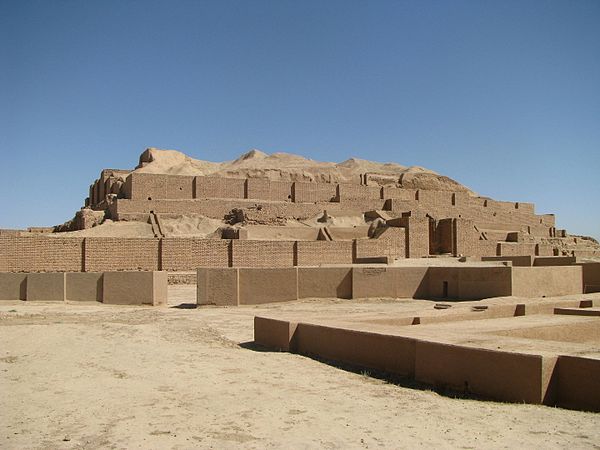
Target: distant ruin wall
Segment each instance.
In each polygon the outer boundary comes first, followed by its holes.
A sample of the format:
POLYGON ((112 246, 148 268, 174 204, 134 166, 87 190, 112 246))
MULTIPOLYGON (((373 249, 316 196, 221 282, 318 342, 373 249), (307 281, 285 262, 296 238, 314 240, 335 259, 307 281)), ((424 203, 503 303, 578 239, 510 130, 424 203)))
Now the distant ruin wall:
POLYGON ((427 256, 429 255, 429 219, 423 218, 410 217, 408 220, 408 240, 407 238, 408 246, 407 257, 412 258, 417 258, 427 256))
POLYGON ((297 266, 312 266, 326 264, 351 264, 353 261, 353 250, 354 242, 350 241, 297 241, 297 266))
POLYGON ((512 283, 513 295, 525 297, 545 297, 578 294, 583 293, 583 287, 582 283, 583 275, 581 266, 543 266, 539 267, 512 267, 512 283))
POLYGON ((398 200, 404 207, 410 205, 437 211, 441 214, 447 214, 460 209, 477 211, 484 216, 505 215, 517 217, 538 217, 536 223, 548 227, 554 227, 554 216, 550 214, 535 216, 534 204, 521 202, 505 202, 479 197, 471 197, 465 192, 459 192, 407 189, 394 186, 368 186, 349 183, 323 183, 276 181, 265 178, 229 178, 205 176, 188 176, 140 173, 134 172, 129 174, 125 180, 124 187, 120 188, 121 181, 113 176, 124 177, 127 171, 116 171, 111 169, 105 178, 96 181, 90 188, 90 203, 93 205, 103 200, 106 194, 120 189, 125 198, 137 200, 150 198, 157 199, 206 198, 244 198, 248 199, 302 202, 387 199, 398 200))
POLYGON ((292 188, 292 198, 295 203, 304 203, 327 202, 334 201, 336 198, 337 185, 333 184, 324 183, 294 182, 292 188))
POLYGON ((194 193, 195 177, 191 176, 181 176, 171 175, 167 177, 166 194, 166 198, 181 199, 194 199, 194 193))
MULTIPOLYGON (((178 271, 193 270, 198 267, 276 267, 309 266, 328 264, 347 264, 355 262, 365 262, 365 259, 387 257, 391 260, 400 258, 427 256, 429 244, 425 226, 429 226, 428 219, 402 218, 409 227, 390 227, 376 239, 364 239, 321 241, 242 240, 187 238, 161 238, 59 237, 2 235, 0 239, 0 272, 91 272, 136 270, 149 271, 155 270, 178 271), (410 231, 412 225, 413 235, 410 244, 414 244, 412 256, 408 254, 407 235, 410 231)), ((502 243, 478 240, 471 243, 472 253, 461 253, 470 256, 500 256, 497 249, 502 247, 504 257, 542 254, 540 244, 527 244, 509 243, 511 251, 502 243), (529 252, 518 255, 520 250, 529 252)), ((469 221, 458 221, 459 226, 463 225, 470 230, 469 221)))
POLYGON ((242 199, 246 198, 246 179, 240 179, 216 177, 197 176, 195 179, 195 191, 194 198, 202 199, 203 198, 219 198, 242 199))
POLYGON ((530 255, 532 256, 536 255, 536 243, 510 243, 500 242, 499 245, 500 256, 515 256, 530 255))
POLYGON ((498 247, 499 247, 498 242, 492 241, 478 240, 475 246, 475 256, 499 256, 498 247))
POLYGON ((390 227, 377 239, 356 239, 356 258, 361 259, 384 256, 388 256, 392 259, 397 258, 403 258, 407 257, 407 229, 400 227, 390 227))
POLYGON ((36 301, 54 301, 99 302, 117 304, 150 304, 155 306, 167 304, 167 280, 168 276, 166 272, 136 272, 72 273, 26 273, 20 274, 0 272, 0 300, 13 301, 17 300, 36 301))
POLYGON ((117 271, 160 271, 159 250, 160 243, 158 239, 136 238, 112 238, 104 237, 102 238, 85 238, 85 245, 84 249, 85 259, 85 271, 94 272, 117 271))
MULTIPOLYGON (((550 237, 554 226, 554 216, 550 214, 535 216, 533 204, 520 202, 502 202, 480 197, 471 197, 465 192, 406 189, 392 186, 367 186, 349 183, 323 183, 276 181, 263 178, 228 178, 204 176, 184 176, 138 173, 133 172, 128 176, 122 189, 125 199, 135 200, 230 199, 242 199, 267 202, 291 202, 303 204, 297 211, 302 216, 302 209, 310 203, 332 204, 341 203, 358 210, 383 209, 386 202, 386 209, 395 213, 414 211, 414 215, 423 217, 427 214, 436 219, 451 217, 469 218, 481 229, 516 231, 523 229, 536 236, 550 237)), ((98 192, 92 191, 92 204, 104 199, 106 187, 103 182, 98 184, 98 192)), ((149 205, 149 209, 169 208, 165 213, 186 212, 174 210, 180 205, 174 204, 149 205)), ((198 210, 197 206, 187 204, 191 211, 198 210)), ((111 189, 121 182, 111 178, 105 181, 117 182, 111 189)))
POLYGON ((0 236, 0 272, 50 271, 83 271, 83 238, 52 238, 33 236, 0 236))
POLYGON ((295 218, 299 220, 305 220, 321 214, 326 210, 333 215, 354 215, 361 216, 363 212, 372 209, 382 209, 383 201, 378 204, 362 204, 357 201, 346 203, 312 203, 272 202, 248 200, 216 199, 176 200, 160 200, 152 201, 119 199, 110 206, 110 213, 113 220, 134 220, 140 217, 145 217, 152 211, 158 214, 200 215, 211 218, 221 219, 233 209, 243 208, 256 219, 260 220, 266 223, 285 218, 295 218))
POLYGON ((267 267, 291 267, 295 265, 295 249, 296 243, 293 241, 254 241, 232 240, 232 267, 256 267, 260 268, 267 267))
MULTIPOLYGON (((381 239, 346 241, 268 241, 186 238, 121 238, 99 237, 75 238, 0 236, 0 272, 62 272, 147 271, 183 271, 194 270, 198 267, 275 267, 310 266, 329 264, 352 264, 356 257, 405 257, 401 241, 396 248, 389 240, 381 239), (357 245, 358 255, 354 253, 357 245)), ((404 229, 398 228, 398 232, 404 234, 404 229)))
POLYGON ((376 187, 364 186, 353 184, 347 184, 338 184, 337 193, 337 197, 340 202, 351 200, 360 199, 382 199, 382 187, 376 187))
POLYGON ((194 270, 198 267, 226 267, 230 266, 230 254, 231 240, 212 240, 193 238, 163 238, 161 241, 162 246, 161 257, 161 269, 167 271, 189 271, 194 270))
POLYGON ((460 255, 467 256, 476 256, 478 252, 477 244, 478 242, 478 234, 475 229, 474 222, 468 219, 457 218, 453 220, 453 228, 454 232, 453 235, 454 239, 453 246, 453 253, 456 257, 460 255))

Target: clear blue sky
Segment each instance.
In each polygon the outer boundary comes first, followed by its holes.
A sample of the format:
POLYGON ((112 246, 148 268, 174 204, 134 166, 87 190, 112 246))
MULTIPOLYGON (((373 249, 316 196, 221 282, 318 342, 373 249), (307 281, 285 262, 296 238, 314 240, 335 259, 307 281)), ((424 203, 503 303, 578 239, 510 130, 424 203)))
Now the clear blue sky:
POLYGON ((133 168, 145 146, 180 149, 193 157, 217 161, 231 159, 251 148, 298 153, 314 159, 340 161, 353 157, 424 166, 456 179, 481 194, 501 200, 534 201, 539 213, 557 213, 557 227, 600 238, 600 1, 486 1, 248 1, 52 1, 0 0, 0 151, 1 155, 0 228, 61 224, 82 205, 89 185, 102 168, 133 168))

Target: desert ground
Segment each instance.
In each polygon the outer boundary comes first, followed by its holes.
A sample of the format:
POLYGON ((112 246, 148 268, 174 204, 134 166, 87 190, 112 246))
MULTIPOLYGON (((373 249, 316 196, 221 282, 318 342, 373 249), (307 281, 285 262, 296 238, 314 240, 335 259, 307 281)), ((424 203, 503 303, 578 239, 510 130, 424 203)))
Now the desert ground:
POLYGON ((499 403, 437 393, 423 386, 375 378, 367 371, 350 370, 295 354, 266 351, 253 345, 253 316, 263 314, 324 312, 329 315, 378 311, 382 313, 415 309, 415 300, 307 300, 289 303, 229 308, 195 307, 195 286, 170 286, 168 308, 114 306, 98 304, 1 302, 0 315, 0 448, 62 448, 385 448, 600 448, 600 415, 537 405, 499 403))

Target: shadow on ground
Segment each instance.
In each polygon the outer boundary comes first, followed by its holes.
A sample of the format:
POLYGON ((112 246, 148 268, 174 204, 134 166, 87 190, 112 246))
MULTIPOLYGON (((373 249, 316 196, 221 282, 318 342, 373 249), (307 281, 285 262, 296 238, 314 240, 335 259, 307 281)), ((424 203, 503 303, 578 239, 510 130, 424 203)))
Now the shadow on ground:
POLYGON ((170 308, 181 309, 195 309, 197 308, 197 304, 195 303, 180 303, 182 304, 171 306, 170 307, 170 308))
MULTIPOLYGON (((467 384, 462 392, 444 385, 436 385, 434 386, 417 381, 409 377, 366 367, 322 358, 315 355, 298 353, 298 355, 303 356, 346 372, 353 373, 378 380, 401 387, 411 389, 425 391, 431 391, 448 398, 467 400, 476 400, 480 401, 484 400, 493 401, 492 399, 473 394, 469 390, 467 384)), ((253 341, 249 341, 238 344, 243 349, 264 353, 282 353, 282 351, 265 347, 253 341)))

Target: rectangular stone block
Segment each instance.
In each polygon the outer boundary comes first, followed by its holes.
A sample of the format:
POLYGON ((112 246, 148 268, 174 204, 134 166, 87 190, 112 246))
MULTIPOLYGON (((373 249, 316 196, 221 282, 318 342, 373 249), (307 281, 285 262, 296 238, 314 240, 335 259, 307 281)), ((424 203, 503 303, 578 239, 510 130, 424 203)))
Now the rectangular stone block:
POLYGON ((348 299, 352 298, 352 267, 303 267, 298 269, 298 298, 343 298, 348 299))
POLYGON ((200 305, 235 306, 239 306, 239 291, 238 280, 239 276, 237 268, 197 268, 197 304, 200 305))
POLYGON ((281 351, 294 351, 294 335, 297 327, 296 323, 283 320, 279 320, 268 318, 254 317, 254 342, 265 347, 281 351))
POLYGON ((353 298, 409 298, 426 295, 427 290, 426 281, 427 267, 354 267, 352 274, 352 292, 353 298))
POLYGON ((292 301, 298 299, 298 273, 296 268, 239 268, 239 305, 250 305, 266 303, 292 301))
POLYGON ((427 274, 427 288, 425 294, 427 298, 448 298, 464 300, 474 300, 493 297, 509 296, 512 295, 511 277, 511 267, 429 267, 427 274))
POLYGON ((528 267, 532 266, 532 260, 533 260, 532 256, 524 255, 526 256, 482 256, 480 260, 484 262, 499 261, 497 262, 507 261, 511 262, 512 266, 528 267))
POLYGON ((413 376, 415 369, 415 340, 411 338, 370 332, 337 328, 310 324, 299 323, 296 330, 294 344, 298 353, 314 355, 324 358, 398 374, 405 376, 413 376))
POLYGON ((102 302, 103 284, 103 273, 95 273, 90 272, 86 273, 66 273, 66 301, 95 301, 102 302))
POLYGON ((448 387, 461 392, 467 392, 485 396, 501 401, 535 403, 548 403, 553 394, 549 390, 550 380, 557 358, 549 358, 538 355, 491 350, 431 342, 417 341, 416 346, 415 380, 440 387, 448 387))
POLYGON ((105 272, 103 278, 103 302, 107 304, 136 305, 146 304, 156 306, 167 304, 167 272, 105 272))
POLYGON ((577 409, 588 411, 600 412, 600 360, 589 358, 573 356, 559 356, 557 367, 558 378, 557 399, 557 404, 562 407, 577 409))
POLYGON ((575 264, 577 258, 570 256, 563 257, 561 256, 550 256, 546 257, 535 257, 532 266, 566 266, 575 264))
POLYGON ((30 273, 27 277, 27 301, 65 301, 65 273, 30 273))
POLYGON ((581 266, 542 266, 538 267, 512 267, 512 279, 513 295, 524 297, 543 297, 558 296, 583 293, 582 278, 583 280, 581 266))
POLYGON ((0 300, 26 300, 27 290, 27 273, 0 273, 0 300))
POLYGON ((584 293, 600 292, 600 263, 581 263, 577 264, 582 268, 582 288, 584 293))

